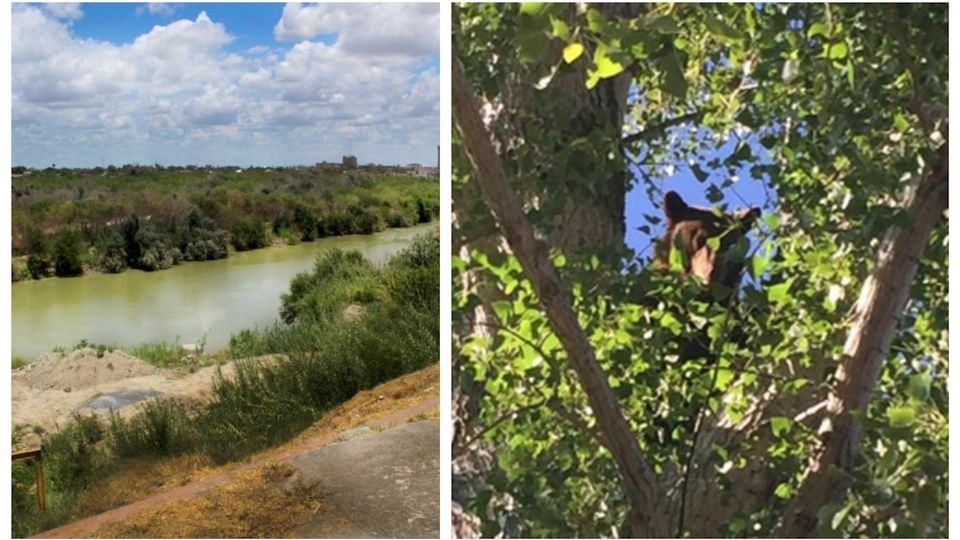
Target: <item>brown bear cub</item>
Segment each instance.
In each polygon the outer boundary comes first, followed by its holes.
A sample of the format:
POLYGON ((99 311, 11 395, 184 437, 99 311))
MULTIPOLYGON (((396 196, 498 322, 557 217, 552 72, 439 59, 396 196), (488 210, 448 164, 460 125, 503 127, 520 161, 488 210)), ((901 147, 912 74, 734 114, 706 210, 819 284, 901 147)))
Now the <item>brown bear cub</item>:
POLYGON ((689 206, 674 190, 664 194, 663 209, 667 219, 666 232, 658 245, 656 258, 662 268, 668 268, 671 245, 684 251, 684 276, 694 274, 708 287, 715 284, 723 285, 718 290, 733 291, 741 274, 745 249, 736 249, 760 215, 760 208, 741 209, 729 216, 713 210, 689 206), (718 238, 719 242, 708 242, 712 238, 718 238))

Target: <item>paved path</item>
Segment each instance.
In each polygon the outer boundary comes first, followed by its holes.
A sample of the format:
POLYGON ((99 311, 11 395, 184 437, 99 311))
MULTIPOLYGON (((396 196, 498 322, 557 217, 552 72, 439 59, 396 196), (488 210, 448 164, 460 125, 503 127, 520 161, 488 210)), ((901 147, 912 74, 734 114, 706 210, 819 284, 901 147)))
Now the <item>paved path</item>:
MULTIPOLYGON (((133 514, 167 502, 193 496, 215 485, 227 483, 237 474, 260 466, 268 462, 287 461, 298 467, 306 482, 317 481, 310 467, 321 466, 322 455, 304 457, 326 448, 339 448, 327 454, 339 460, 340 473, 356 477, 355 488, 360 489, 369 472, 382 470, 391 481, 406 482, 405 488, 392 487, 383 491, 394 496, 427 497, 424 502, 370 500, 369 508, 362 508, 355 497, 360 491, 347 491, 343 504, 330 488, 335 485, 321 483, 321 501, 329 502, 330 508, 350 508, 362 511, 385 523, 386 529, 370 529, 369 535, 377 536, 379 530, 390 530, 386 537, 402 537, 391 534, 410 530, 413 537, 439 537, 439 430, 437 420, 408 423, 411 418, 432 411, 438 404, 438 398, 432 398, 367 423, 369 430, 356 429, 312 439, 279 452, 270 452, 227 473, 198 480, 172 490, 156 494, 139 501, 38 534, 33 538, 84 538, 101 526, 119 521, 133 514), (408 515, 404 508, 411 507, 418 513, 431 506, 435 509, 422 520, 416 513, 408 515), (355 444, 362 454, 346 459, 355 444), (419 532, 427 530, 431 518, 432 532, 426 535, 419 532), (400 464, 405 458, 410 471, 405 471, 400 464), (329 445, 346 437, 355 437, 345 442, 329 445), (374 460, 368 467, 367 459, 374 460), (368 445, 365 439, 374 439, 368 445), (428 424, 435 428, 431 433, 428 424)), ((355 523, 341 515, 340 520, 345 531, 357 531, 364 525, 362 520, 355 523)), ((316 519, 325 510, 309 518, 306 528, 317 526, 316 519)))
POLYGON ((348 441, 311 450, 288 461, 301 472, 299 481, 317 488, 320 507, 316 513, 308 513, 308 521, 297 531, 302 538, 439 538, 439 423, 435 420, 425 420, 406 424, 378 433, 359 437, 348 441))

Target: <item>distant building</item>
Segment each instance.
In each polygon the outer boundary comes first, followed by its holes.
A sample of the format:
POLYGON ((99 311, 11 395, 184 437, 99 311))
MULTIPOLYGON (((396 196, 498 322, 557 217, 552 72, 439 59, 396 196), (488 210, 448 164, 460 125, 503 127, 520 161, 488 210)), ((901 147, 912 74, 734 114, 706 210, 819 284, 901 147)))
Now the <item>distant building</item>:
POLYGON ((316 163, 316 168, 326 170, 336 170, 340 169, 342 165, 339 163, 332 162, 328 162, 324 160, 324 161, 316 163))
POLYGON ((344 155, 342 159, 342 165, 344 169, 356 169, 358 166, 358 164, 356 156, 350 156, 344 155))

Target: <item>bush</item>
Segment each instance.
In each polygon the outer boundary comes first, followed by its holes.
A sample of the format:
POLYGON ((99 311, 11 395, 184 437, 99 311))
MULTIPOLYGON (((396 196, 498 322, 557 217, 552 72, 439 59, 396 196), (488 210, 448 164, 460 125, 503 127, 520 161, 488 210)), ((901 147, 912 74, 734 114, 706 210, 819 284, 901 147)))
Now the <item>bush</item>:
POLYGON ((432 216, 430 211, 422 199, 418 198, 416 202, 417 209, 418 223, 428 223, 432 220, 432 216))
POLYGON ((50 262, 44 257, 36 255, 30 255, 27 260, 26 264, 29 275, 34 279, 40 279, 49 275, 50 262))
POLYGON ((234 247, 238 251, 243 251, 265 247, 268 242, 266 229, 264 223, 253 219, 240 219, 235 222, 231 229, 231 241, 234 247))
POLYGON ((357 206, 351 206, 350 211, 351 223, 350 232, 360 234, 370 234, 382 231, 384 226, 379 215, 369 209, 357 206))
POLYGON ((109 273, 119 273, 125 271, 127 267, 127 254, 124 245, 123 239, 117 230, 113 229, 101 234, 95 245, 96 250, 99 254, 97 266, 101 271, 109 273))
POLYGON ((188 214, 179 216, 174 222, 174 235, 177 240, 178 249, 182 252, 184 260, 195 261, 202 261, 226 258, 228 254, 228 236, 225 231, 216 229, 214 223, 194 208, 188 214))
POLYGON ((389 210, 386 221, 388 227, 393 228, 400 228, 409 227, 411 224, 405 215, 395 210, 389 210))
POLYGON ((176 455, 194 448, 196 436, 192 428, 192 423, 184 407, 179 402, 168 399, 146 401, 139 412, 129 419, 123 419, 118 413, 111 414, 109 433, 110 446, 116 457, 125 458, 147 456, 147 457, 176 455))
POLYGON ((302 205, 297 205, 294 210, 294 221, 301 232, 301 240, 306 241, 313 241, 317 236, 318 221, 312 212, 306 207, 302 205))
POLYGON ((63 229, 56 235, 53 246, 52 255, 54 271, 55 275, 62 277, 67 276, 76 276, 83 274, 83 267, 81 261, 81 256, 83 249, 83 245, 79 233, 72 229, 63 229))
POLYGON ((170 245, 167 239, 152 222, 140 220, 138 216, 132 215, 121 224, 121 229, 128 266, 148 271, 163 270, 181 262, 183 257, 179 249, 170 245))

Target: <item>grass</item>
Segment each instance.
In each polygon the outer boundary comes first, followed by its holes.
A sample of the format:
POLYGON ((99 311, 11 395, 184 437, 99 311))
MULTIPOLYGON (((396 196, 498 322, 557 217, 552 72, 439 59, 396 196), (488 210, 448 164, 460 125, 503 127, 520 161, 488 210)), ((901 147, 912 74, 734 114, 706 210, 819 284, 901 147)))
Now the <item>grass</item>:
MULTIPOLYGON (((123 346, 116 344, 105 344, 93 342, 83 339, 71 346, 55 346, 52 350, 56 353, 67 354, 73 351, 85 348, 91 348, 96 350, 98 357, 102 357, 106 354, 115 351, 123 351, 158 368, 173 368, 180 367, 185 364, 184 360, 188 355, 179 342, 179 336, 170 342, 162 341, 144 343, 132 346, 123 346)), ((197 341, 199 351, 197 355, 190 358, 189 365, 195 367, 219 363, 224 360, 224 353, 205 354, 203 350, 206 340, 206 334, 197 341)), ((27 365, 32 361, 23 357, 14 357, 13 369, 27 365)), ((112 363, 109 368, 113 368, 112 363)))
MULTIPOLYGON (((203 461, 218 464, 240 459, 288 440, 357 393, 437 362, 439 355, 439 235, 422 236, 383 267, 376 267, 343 253, 323 254, 311 273, 294 279, 288 300, 292 321, 261 332, 243 332, 231 340, 231 351, 240 354, 273 354, 272 358, 239 360, 232 378, 217 373, 209 402, 202 404, 167 399, 145 402, 137 413, 125 419, 114 414, 107 423, 94 416, 75 416, 67 426, 42 438, 47 466, 48 515, 39 516, 29 489, 30 470, 20 462, 14 466, 14 535, 27 536, 75 518, 80 513, 90 486, 122 468, 123 462, 198 455, 203 461), (342 306, 364 301, 365 313, 353 322, 334 316, 342 306)), ((156 344, 133 349, 152 363, 170 361, 175 345, 156 344)))

